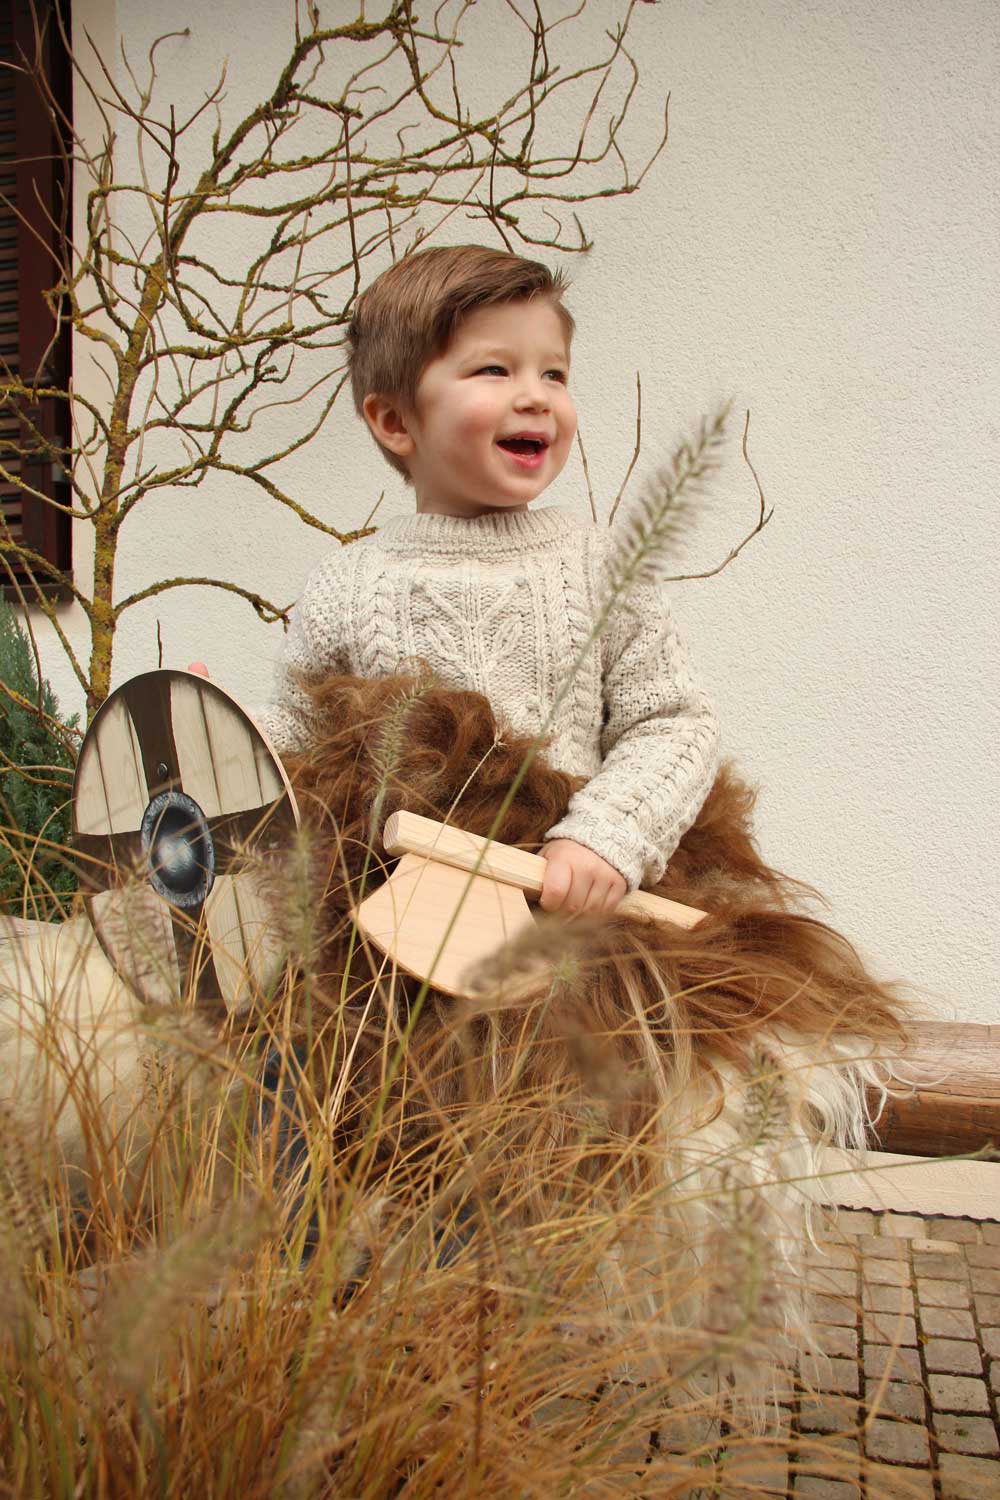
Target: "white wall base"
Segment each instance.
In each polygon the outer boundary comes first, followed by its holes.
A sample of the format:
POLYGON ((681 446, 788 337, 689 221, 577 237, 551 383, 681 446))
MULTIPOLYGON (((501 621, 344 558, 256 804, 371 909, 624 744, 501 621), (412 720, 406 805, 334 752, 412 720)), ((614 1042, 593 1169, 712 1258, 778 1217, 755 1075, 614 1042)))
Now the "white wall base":
POLYGON ((830 1149, 825 1154, 826 1187, 830 1202, 843 1207, 950 1216, 966 1216, 976 1219, 1000 1219, 1000 1163, 950 1158, 929 1159, 878 1152, 854 1153, 830 1149))

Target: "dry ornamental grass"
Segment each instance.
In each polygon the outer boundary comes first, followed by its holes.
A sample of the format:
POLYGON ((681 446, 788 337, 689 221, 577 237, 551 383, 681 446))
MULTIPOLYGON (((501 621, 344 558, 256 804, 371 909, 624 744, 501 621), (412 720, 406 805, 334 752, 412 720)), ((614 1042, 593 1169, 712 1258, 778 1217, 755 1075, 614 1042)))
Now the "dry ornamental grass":
POLYGON ((428 1496, 467 1494, 711 1495, 720 1466, 756 1452, 755 1420, 768 1419, 773 1367, 805 1342, 798 1254, 809 1218, 815 1143, 863 1129, 862 1088, 899 1033, 900 1002, 872 981, 845 940, 802 911, 802 893, 760 861, 748 826, 752 797, 732 771, 724 772, 661 890, 713 913, 692 933, 626 917, 595 924, 547 922, 498 968, 484 967, 478 1000, 464 1004, 391 972, 357 940, 351 905, 386 873, 371 832, 399 804, 485 832, 531 848, 560 813, 574 783, 535 754, 507 811, 501 804, 528 747, 498 727, 484 699, 418 681, 335 678, 316 690, 324 731, 313 755, 291 767, 305 819, 300 844, 272 875, 292 957, 278 989, 220 1026, 189 1011, 152 1014, 123 1004, 76 1047, 51 1023, 29 1039, 49 1071, 5 1113, 0 1246, 4 1264, 2 1484, 9 1495, 428 1496), (122 1066, 101 1074, 113 1037, 122 1066))

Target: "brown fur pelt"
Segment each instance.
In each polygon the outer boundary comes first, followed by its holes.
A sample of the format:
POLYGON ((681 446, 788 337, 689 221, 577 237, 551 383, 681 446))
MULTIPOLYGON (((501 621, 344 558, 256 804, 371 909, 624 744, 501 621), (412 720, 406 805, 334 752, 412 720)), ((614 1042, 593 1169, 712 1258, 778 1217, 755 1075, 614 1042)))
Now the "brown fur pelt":
MULTIPOLYGON (((310 904, 319 904, 308 1003, 292 1024, 320 1040, 328 1058, 333 1131, 346 1152, 361 1151, 376 1105, 385 1128, 370 1153, 376 1175, 421 1184, 425 1198, 442 1184, 442 1141, 476 1117, 490 1136, 487 1192, 520 1223, 586 1193, 641 1195, 654 1181, 686 1184, 663 1199, 675 1253, 704 1263, 717 1214, 709 1205, 712 1191, 809 1176, 817 1142, 860 1143, 867 1121, 863 1090, 884 1075, 880 1059, 901 1040, 902 1002, 892 989, 875 981, 845 938, 804 910, 812 893, 767 866, 756 849, 750 825, 755 795, 728 765, 671 861, 657 892, 710 913, 694 931, 629 915, 577 923, 543 918, 534 937, 484 963, 481 1001, 463 1004, 432 990, 415 1005, 421 986, 405 976, 373 983, 380 957, 359 945, 350 914, 358 898, 390 873, 379 854, 384 819, 399 807, 536 851, 580 782, 534 755, 495 831, 492 824, 532 745, 498 725, 486 698, 404 677, 371 681, 333 675, 313 689, 318 731, 314 749, 289 764, 307 834, 310 904), (386 1069, 393 1046, 399 1049, 399 1066, 386 1069), (487 1127, 480 1111, 496 1106, 487 1127)), ((771 1253, 790 1269, 810 1195, 787 1185, 772 1192, 765 1234, 771 1253)), ((794 1295, 789 1291, 772 1320, 788 1323, 794 1295)))
MULTIPOLYGON (((709 911, 709 919, 690 932, 631 916, 606 920, 588 929, 597 967, 616 951, 637 953, 665 974, 671 1002, 670 1031, 690 1037, 699 1055, 721 1055, 736 1066, 744 1064, 756 1030, 775 1027, 818 1038, 846 1034, 876 1051, 900 1041, 902 1006, 896 991, 873 980, 848 941, 802 909, 814 893, 768 866, 757 852, 750 823, 756 795, 727 764, 720 772, 705 804, 669 864, 656 893, 709 911)), ((365 890, 374 889, 392 869, 378 858, 381 826, 397 808, 447 820, 472 833, 487 834, 532 742, 501 730, 484 696, 426 685, 405 676, 370 681, 333 675, 314 689, 320 733, 311 754, 290 760, 289 768, 313 845, 314 872, 323 882, 323 951, 320 969, 329 981, 344 974, 351 912, 365 874, 365 890)), ((496 840, 531 850, 541 850, 545 831, 563 817, 570 795, 583 780, 554 769, 538 753, 493 834, 496 840)), ((359 983, 371 976, 365 962, 357 960, 359 983)))

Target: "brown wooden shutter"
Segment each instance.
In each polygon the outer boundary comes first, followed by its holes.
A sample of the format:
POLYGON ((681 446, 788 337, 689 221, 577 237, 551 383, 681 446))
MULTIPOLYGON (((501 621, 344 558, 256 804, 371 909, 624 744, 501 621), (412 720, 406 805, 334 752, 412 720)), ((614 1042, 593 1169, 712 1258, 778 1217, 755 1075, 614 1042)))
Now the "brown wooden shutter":
MULTIPOLYGON (((57 279, 63 226, 68 222, 70 186, 60 127, 34 80, 8 66, 1 66, 0 79, 0 385, 11 377, 33 386, 68 386, 70 343, 68 328, 59 328, 44 295, 57 279)), ((19 541, 66 573, 70 565, 70 517, 18 489, 17 478, 59 503, 69 504, 70 494, 59 452, 69 446, 69 403, 51 398, 29 401, 0 395, 0 463, 12 478, 0 478, 0 541, 19 541)), ((0 63, 19 64, 36 56, 36 26, 41 33, 40 68, 61 107, 69 115, 71 104, 71 68, 59 33, 57 6, 68 35, 68 8, 57 0, 0 0, 0 63)), ((57 578, 15 567, 17 582, 29 603, 40 588, 49 597, 64 592, 57 578)), ((7 598, 19 598, 6 567, 0 565, 0 588, 7 598)))

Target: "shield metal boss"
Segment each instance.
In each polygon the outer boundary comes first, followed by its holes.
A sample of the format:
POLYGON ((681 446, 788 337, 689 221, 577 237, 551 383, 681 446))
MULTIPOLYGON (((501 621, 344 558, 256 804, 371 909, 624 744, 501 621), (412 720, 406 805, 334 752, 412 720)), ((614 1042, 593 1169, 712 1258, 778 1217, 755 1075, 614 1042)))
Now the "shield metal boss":
POLYGON ((96 714, 81 748, 74 784, 73 839, 89 918, 99 941, 118 973, 145 1003, 174 1005, 187 996, 199 1003, 223 1002, 229 1011, 245 1008, 254 993, 267 990, 281 970, 285 954, 274 916, 273 894, 280 876, 279 859, 299 821, 294 795, 282 767, 258 728, 234 700, 208 679, 183 671, 164 669, 135 676, 110 696, 96 714))

